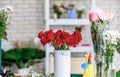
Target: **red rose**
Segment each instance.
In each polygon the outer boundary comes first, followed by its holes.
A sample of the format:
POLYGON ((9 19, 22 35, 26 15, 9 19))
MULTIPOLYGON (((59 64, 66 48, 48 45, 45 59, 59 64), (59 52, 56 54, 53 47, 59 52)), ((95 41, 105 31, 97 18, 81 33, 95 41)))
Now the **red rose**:
POLYGON ((78 42, 74 36, 72 34, 71 37, 70 37, 68 42, 67 44, 68 46, 77 47, 75 46, 79 43, 78 42))
POLYGON ((68 39, 66 42, 67 45, 70 46, 76 47, 77 43, 78 45, 81 40, 82 40, 82 36, 80 32, 76 30, 68 39))
POLYGON ((46 45, 47 42, 46 37, 47 37, 45 33, 42 31, 38 34, 38 38, 40 38, 40 40, 44 47, 45 44, 46 45))
POLYGON ((43 31, 42 31, 38 34, 38 38, 41 38, 41 36, 43 33, 43 31))
POLYGON ((63 31, 62 30, 58 30, 55 34, 55 39, 60 39, 62 35, 63 31))
POLYGON ((74 37, 78 42, 78 43, 82 40, 82 36, 80 32, 76 30, 72 35, 74 36, 74 37))
POLYGON ((48 43, 52 42, 54 39, 54 32, 51 30, 44 32, 42 31, 38 34, 38 38, 40 38, 40 40, 44 47, 47 43, 48 43))
POLYGON ((48 38, 46 38, 48 43, 52 42, 54 39, 55 34, 54 34, 53 30, 48 30, 50 31, 45 32, 47 37, 48 38))
POLYGON ((63 43, 61 39, 57 39, 54 44, 54 46, 60 47, 64 44, 63 43))
POLYGON ((71 37, 71 35, 67 32, 63 32, 62 35, 62 39, 65 44, 67 41, 69 41, 69 37, 71 37))

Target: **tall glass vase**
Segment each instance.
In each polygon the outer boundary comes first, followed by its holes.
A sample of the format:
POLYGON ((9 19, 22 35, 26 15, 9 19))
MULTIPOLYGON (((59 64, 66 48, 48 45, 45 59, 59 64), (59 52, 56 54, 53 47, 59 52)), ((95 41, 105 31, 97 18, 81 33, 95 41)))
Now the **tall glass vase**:
POLYGON ((2 61, 1 56, 2 58, 2 46, 1 48, 2 42, 0 38, 0 71, 1 69, 1 65, 2 61))
POLYGON ((92 39, 93 41, 94 49, 96 56, 95 55, 96 63, 96 77, 103 77, 104 73, 104 59, 103 55, 105 51, 105 45, 103 37, 103 34, 105 30, 106 24, 100 21, 98 22, 93 22, 91 28, 92 39))
POLYGON ((104 68, 104 72, 103 77, 116 77, 116 72, 114 68, 113 70, 113 66, 112 63, 108 63, 110 64, 106 64, 104 68))

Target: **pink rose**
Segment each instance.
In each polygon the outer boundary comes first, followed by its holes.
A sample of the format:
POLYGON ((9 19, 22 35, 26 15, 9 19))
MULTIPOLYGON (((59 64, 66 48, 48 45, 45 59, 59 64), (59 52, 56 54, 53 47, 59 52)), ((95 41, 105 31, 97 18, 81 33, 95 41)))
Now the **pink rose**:
POLYGON ((112 13, 108 13, 108 15, 107 19, 109 22, 113 20, 114 18, 114 14, 112 13))
POLYGON ((89 16, 89 20, 92 22, 94 22, 100 19, 99 18, 99 17, 97 13, 95 12, 90 12, 89 16))
POLYGON ((104 21, 109 21, 109 22, 113 20, 114 16, 114 14, 109 12, 102 12, 98 13, 100 19, 104 21))
POLYGON ((100 19, 103 20, 105 20, 106 21, 108 17, 108 13, 106 12, 99 12, 98 14, 100 19))

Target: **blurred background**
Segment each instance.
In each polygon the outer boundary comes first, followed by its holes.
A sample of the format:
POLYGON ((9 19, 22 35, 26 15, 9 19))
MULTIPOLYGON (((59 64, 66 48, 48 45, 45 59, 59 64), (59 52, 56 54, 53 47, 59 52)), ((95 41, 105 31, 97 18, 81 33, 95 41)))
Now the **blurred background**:
MULTIPOLYGON (((8 27, 7 31, 8 35, 7 38, 8 36, 8 41, 4 40, 2 47, 4 50, 8 50, 9 49, 14 48, 16 43, 23 46, 28 46, 23 44, 26 44, 34 46, 33 45, 33 40, 37 35, 39 31, 44 30, 45 30, 44 13, 45 15, 44 10, 44 0, 0 0, 0 6, 2 7, 7 5, 11 5, 14 9, 14 12, 11 19, 10 24, 8 27), (18 43, 20 42, 20 44, 18 43)), ((119 21, 120 19, 120 8, 119 4, 120 6, 120 1, 118 0, 96 0, 96 5, 101 9, 106 11, 110 11, 114 13, 115 14, 115 18, 113 22, 111 23, 110 28, 112 30, 116 30, 120 31, 120 25, 119 27, 120 23, 119 21)), ((67 5, 71 3, 75 4, 75 8, 80 7, 78 6, 82 6, 86 7, 85 11, 88 7, 86 5, 86 1, 88 0, 51 0, 51 3, 50 8, 52 7, 53 3, 59 2, 64 3, 65 6, 69 6, 67 5)), ((73 27, 64 27, 64 28, 69 30, 75 28, 73 27)), ((58 28, 60 27, 52 26, 53 29, 58 28)))
MULTIPOLYGON (((40 31, 45 30, 45 22, 44 18, 45 14, 44 10, 45 6, 44 4, 44 0, 0 0, 0 7, 5 7, 3 6, 9 5, 13 7, 14 11, 10 21, 10 23, 7 29, 7 36, 8 40, 3 40, 2 45, 2 49, 5 51, 15 48, 35 48, 44 49, 42 45, 37 41, 36 43, 35 39, 40 31)), ((120 31, 120 0, 96 0, 96 6, 103 10, 113 12, 115 14, 115 18, 114 19, 110 25, 110 30, 119 31, 120 31)), ((50 16, 52 19, 53 15, 52 7, 54 3, 59 2, 63 3, 66 7, 67 6, 72 3, 73 4, 75 5, 75 8, 79 8, 81 7, 85 9, 85 11, 83 15, 83 18, 87 18, 88 14, 88 12, 91 10, 88 8, 91 8, 87 2, 87 0, 51 0, 50 5, 50 12, 51 12, 50 16)), ((60 29, 58 28, 64 29, 68 31, 73 31, 75 28, 75 26, 66 26, 62 25, 64 26, 51 26, 51 29, 60 29)), ((117 61, 118 58, 120 58, 120 55, 116 53, 116 56, 115 61, 117 65, 120 65, 120 62, 117 61)), ((39 69, 36 70, 38 70, 42 68, 44 71, 43 64, 44 66, 44 62, 41 67, 39 63, 37 66, 38 67, 39 65, 39 69)), ((88 35, 87 28, 86 31, 82 33, 87 36, 88 35)), ((63 17, 64 19, 66 15, 64 15, 63 17)), ((119 66, 118 70, 120 68, 119 66)), ((84 38, 86 39, 88 38, 84 38)), ((87 40, 83 40, 85 41, 87 40)))

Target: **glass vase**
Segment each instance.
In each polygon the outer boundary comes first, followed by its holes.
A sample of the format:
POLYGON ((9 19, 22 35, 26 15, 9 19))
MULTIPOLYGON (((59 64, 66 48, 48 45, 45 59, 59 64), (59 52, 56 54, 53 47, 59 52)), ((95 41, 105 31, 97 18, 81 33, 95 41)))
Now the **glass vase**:
POLYGON ((1 70, 2 58, 2 40, 0 38, 0 70, 1 70))
POLYGON ((106 25, 105 23, 100 21, 101 22, 93 22, 91 28, 92 42, 93 40, 94 51, 96 55, 95 57, 96 63, 96 77, 103 77, 104 73, 104 59, 103 55, 105 51, 105 43, 103 38, 103 34, 106 28, 105 29, 106 25))
POLYGON ((116 77, 116 73, 115 69, 113 65, 113 63, 107 62, 105 64, 104 62, 104 67, 103 72, 104 70, 103 77, 116 77))

